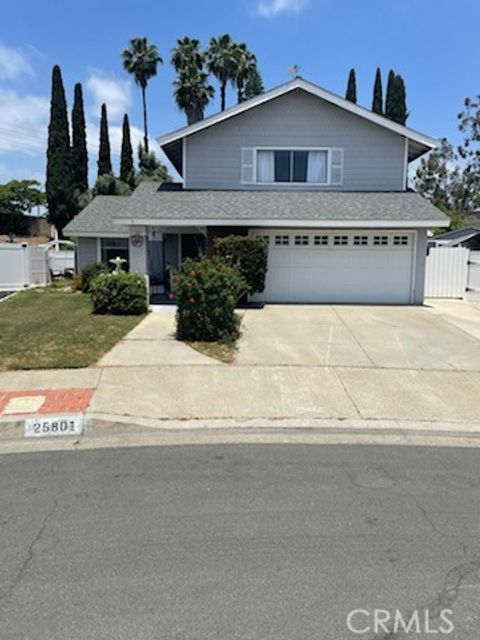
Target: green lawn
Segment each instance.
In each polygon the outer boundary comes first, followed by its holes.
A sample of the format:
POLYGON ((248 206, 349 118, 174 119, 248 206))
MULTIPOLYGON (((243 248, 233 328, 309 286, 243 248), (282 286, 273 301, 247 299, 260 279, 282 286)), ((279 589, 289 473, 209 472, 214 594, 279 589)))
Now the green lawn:
POLYGON ((72 368, 85 367, 93 364, 145 316, 101 316, 92 314, 90 296, 79 292, 69 292, 57 286, 24 291, 0 303, 0 370, 59 368, 72 368))

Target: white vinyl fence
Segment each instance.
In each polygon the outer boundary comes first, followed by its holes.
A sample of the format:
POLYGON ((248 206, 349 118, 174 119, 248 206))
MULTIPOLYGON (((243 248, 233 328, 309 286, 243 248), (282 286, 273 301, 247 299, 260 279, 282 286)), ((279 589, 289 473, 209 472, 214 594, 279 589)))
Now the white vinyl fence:
POLYGON ((36 246, 29 246, 25 244, 3 243, 0 246, 0 290, 16 290, 34 286, 44 285, 48 283, 50 279, 50 275, 47 262, 47 255, 44 247, 36 246))
POLYGON ((447 248, 439 248, 430 248, 426 261, 425 297, 463 298, 467 287, 469 250, 463 247, 447 248))
POLYGON ((466 299, 471 301, 480 302, 480 251, 471 251, 470 254, 468 264, 468 275, 466 299))

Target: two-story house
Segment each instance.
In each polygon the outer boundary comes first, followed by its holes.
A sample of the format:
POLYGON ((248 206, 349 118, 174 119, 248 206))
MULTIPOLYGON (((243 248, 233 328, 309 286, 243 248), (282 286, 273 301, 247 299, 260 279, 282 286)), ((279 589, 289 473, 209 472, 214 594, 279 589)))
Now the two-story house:
POLYGON ((213 237, 232 233, 261 235, 270 245, 266 289, 254 299, 267 302, 422 304, 424 295, 424 276, 428 228, 448 226, 448 218, 424 198, 407 189, 408 164, 435 147, 438 141, 391 121, 298 77, 287 83, 218 114, 158 138, 159 143, 184 182, 174 186, 143 181, 130 197, 98 196, 64 229, 67 235, 78 238, 78 266, 120 255, 128 258, 130 271, 147 274, 160 291, 168 287, 168 274, 183 258, 211 250, 213 237))

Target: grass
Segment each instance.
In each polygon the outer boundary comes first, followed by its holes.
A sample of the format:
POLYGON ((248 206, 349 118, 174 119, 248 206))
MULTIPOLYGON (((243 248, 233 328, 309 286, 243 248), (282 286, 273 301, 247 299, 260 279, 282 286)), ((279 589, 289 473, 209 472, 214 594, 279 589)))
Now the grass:
POLYGON ((199 342, 188 342, 189 346, 206 356, 216 359, 224 363, 230 364, 234 362, 236 350, 235 343, 215 342, 199 342))
POLYGON ((0 303, 0 370, 60 368, 74 368, 85 367, 93 364, 141 320, 145 316, 104 316, 91 314, 90 295, 72 291, 62 286, 55 286, 25 291, 11 297, 0 303))

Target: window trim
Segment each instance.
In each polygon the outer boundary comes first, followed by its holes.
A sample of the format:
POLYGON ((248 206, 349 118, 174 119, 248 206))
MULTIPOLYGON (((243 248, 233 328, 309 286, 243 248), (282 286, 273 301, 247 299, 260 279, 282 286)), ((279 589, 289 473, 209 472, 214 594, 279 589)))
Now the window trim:
MULTIPOLYGON (((335 147, 303 147, 281 146, 261 146, 259 147, 250 147, 253 151, 253 168, 254 182, 249 184, 272 186, 280 185, 281 186, 292 186, 292 185, 304 187, 321 186, 331 186, 331 169, 332 149, 335 147), (327 152, 327 182, 302 182, 298 181, 278 182, 262 182, 258 180, 257 167, 258 151, 288 151, 293 152, 298 151, 313 152, 317 151, 322 152, 327 152)), ((343 147, 342 149, 342 158, 343 156, 343 147)))

